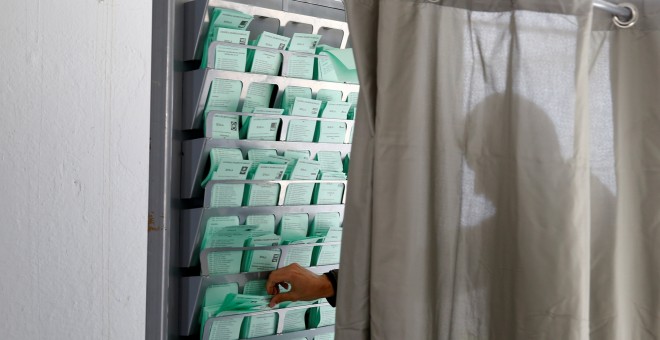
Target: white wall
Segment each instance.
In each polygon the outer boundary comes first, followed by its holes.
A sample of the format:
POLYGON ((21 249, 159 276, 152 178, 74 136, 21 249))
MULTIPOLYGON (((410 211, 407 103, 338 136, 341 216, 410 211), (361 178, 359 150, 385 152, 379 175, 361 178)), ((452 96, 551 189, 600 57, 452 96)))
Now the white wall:
POLYGON ((0 339, 144 339, 147 223, 151 17, 151 0, 1 0, 0 9, 0 339))

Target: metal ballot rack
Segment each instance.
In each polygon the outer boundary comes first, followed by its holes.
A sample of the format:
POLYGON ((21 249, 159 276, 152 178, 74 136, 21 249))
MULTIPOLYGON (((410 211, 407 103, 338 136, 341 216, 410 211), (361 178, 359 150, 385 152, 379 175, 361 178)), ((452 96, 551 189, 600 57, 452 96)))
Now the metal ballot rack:
MULTIPOLYGON (((212 275, 209 271, 207 257, 215 252, 262 250, 281 251, 277 267, 283 267, 287 253, 305 248, 339 245, 338 242, 257 247, 211 248, 199 251, 208 220, 220 216, 237 216, 242 225, 251 215, 273 215, 276 226, 285 214, 306 213, 311 222, 318 213, 337 213, 343 219, 347 180, 210 181, 205 188, 218 184, 263 184, 278 185, 281 190, 275 206, 213 207, 209 191, 202 188, 201 183, 208 169, 210 151, 215 148, 239 149, 245 157, 250 149, 273 149, 280 155, 289 150, 308 150, 312 160, 319 151, 339 151, 343 160, 350 152, 354 121, 324 118, 294 117, 298 120, 343 123, 347 127, 343 143, 308 143, 287 141, 287 130, 292 116, 280 115, 276 141, 215 139, 207 132, 212 129, 212 120, 204 120, 206 102, 214 78, 241 81, 240 106, 244 102, 250 83, 265 83, 275 85, 271 107, 280 107, 285 89, 289 86, 310 88, 314 96, 321 89, 340 91, 345 102, 349 94, 359 92, 359 85, 289 77, 287 72, 290 59, 297 56, 322 59, 328 56, 277 50, 282 56, 282 72, 277 76, 214 69, 216 47, 220 45, 257 50, 272 50, 261 47, 212 42, 208 49, 208 64, 200 65, 213 8, 237 9, 254 17, 248 29, 252 40, 265 31, 290 37, 295 33, 314 33, 322 36, 320 43, 339 48, 351 47, 343 2, 336 0, 171 0, 154 2, 152 88, 148 269, 146 339, 210 339, 211 324, 227 319, 276 313, 278 317, 276 334, 259 338, 264 340, 311 339, 334 331, 333 325, 287 333, 282 332, 286 313, 295 310, 328 306, 322 303, 210 318, 204 326, 199 323, 200 311, 206 288, 216 284, 237 283, 240 291, 248 281, 267 279, 269 272, 212 275), (339 204, 292 206, 283 204, 288 185, 302 183, 313 185, 328 184, 344 185, 344 197, 339 204)), ((319 274, 335 269, 338 265, 310 266, 311 271, 319 274)), ((208 115, 216 114, 255 117, 252 113, 210 111, 208 115)))

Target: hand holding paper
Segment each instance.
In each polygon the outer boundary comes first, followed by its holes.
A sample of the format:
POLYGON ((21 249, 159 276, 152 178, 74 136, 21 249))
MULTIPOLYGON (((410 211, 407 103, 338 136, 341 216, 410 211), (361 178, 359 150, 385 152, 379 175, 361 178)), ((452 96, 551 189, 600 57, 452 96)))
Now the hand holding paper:
POLYGON ((283 301, 310 301, 332 296, 335 294, 331 283, 325 275, 317 275, 295 263, 272 272, 268 279, 266 287, 268 293, 274 295, 269 304, 272 307, 283 301), (286 289, 291 288, 287 293, 280 293, 279 285, 281 285, 286 289))

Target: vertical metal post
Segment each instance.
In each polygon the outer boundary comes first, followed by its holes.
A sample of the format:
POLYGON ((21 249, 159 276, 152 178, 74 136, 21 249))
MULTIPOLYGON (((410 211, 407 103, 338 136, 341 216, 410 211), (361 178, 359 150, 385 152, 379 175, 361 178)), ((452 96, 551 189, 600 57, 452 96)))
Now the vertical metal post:
POLYGON ((153 5, 152 30, 152 65, 151 72, 152 82, 151 93, 149 209, 147 275, 146 339, 163 340, 177 337, 178 315, 178 291, 179 277, 176 268, 178 246, 180 158, 180 138, 176 132, 180 123, 181 74, 176 65, 180 64, 182 39, 183 0, 154 0, 153 5))

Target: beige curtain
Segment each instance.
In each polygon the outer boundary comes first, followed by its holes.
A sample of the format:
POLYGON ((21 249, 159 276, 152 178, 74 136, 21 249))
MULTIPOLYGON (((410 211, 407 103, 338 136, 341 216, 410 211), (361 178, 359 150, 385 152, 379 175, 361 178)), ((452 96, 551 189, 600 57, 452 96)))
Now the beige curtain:
POLYGON ((350 173, 337 309, 337 340, 379 339, 502 339, 597 340, 660 339, 660 0, 634 1, 642 16, 633 28, 617 29, 611 22, 611 15, 592 8, 591 0, 516 0, 496 1, 346 0, 361 86, 350 173))

